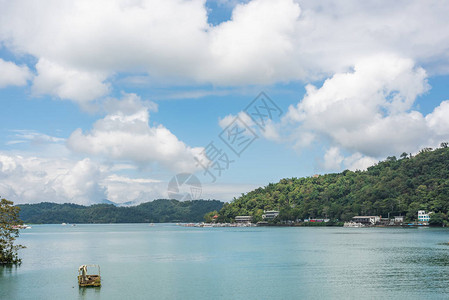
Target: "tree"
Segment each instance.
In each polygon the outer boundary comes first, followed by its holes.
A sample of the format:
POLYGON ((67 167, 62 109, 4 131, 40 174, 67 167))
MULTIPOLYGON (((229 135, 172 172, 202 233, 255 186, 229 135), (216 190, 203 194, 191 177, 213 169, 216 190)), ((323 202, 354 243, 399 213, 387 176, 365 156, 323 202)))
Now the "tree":
POLYGON ((218 213, 215 209, 214 211, 208 213, 204 215, 204 219, 206 223, 211 223, 215 221, 218 217, 218 213))
POLYGON ((434 213, 430 215, 430 224, 433 225, 439 226, 444 225, 447 223, 447 215, 446 215, 443 213, 434 213))
POLYGON ((18 250, 25 247, 21 245, 14 245, 14 241, 19 235, 19 230, 16 226, 24 224, 19 218, 19 214, 20 208, 13 206, 13 202, 5 199, 1 199, 0 202, 0 264, 20 264, 21 260, 18 256, 18 250))
POLYGON ((421 148, 420 153, 424 153, 431 152, 433 149, 434 148, 426 147, 422 149, 421 148))

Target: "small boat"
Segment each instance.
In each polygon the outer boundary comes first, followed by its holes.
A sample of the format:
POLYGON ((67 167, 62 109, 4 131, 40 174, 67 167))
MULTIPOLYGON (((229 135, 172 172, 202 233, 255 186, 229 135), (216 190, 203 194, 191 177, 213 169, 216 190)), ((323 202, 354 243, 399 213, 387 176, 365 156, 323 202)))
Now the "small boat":
POLYGON ((352 221, 350 222, 345 222, 343 227, 356 228, 365 227, 365 225, 361 223, 356 222, 352 222, 352 221))
POLYGON ((80 287, 100 287, 101 285, 100 266, 98 265, 81 265, 79 268, 78 282, 80 287), (88 266, 90 269, 94 268, 98 271, 90 275, 88 272, 88 266))

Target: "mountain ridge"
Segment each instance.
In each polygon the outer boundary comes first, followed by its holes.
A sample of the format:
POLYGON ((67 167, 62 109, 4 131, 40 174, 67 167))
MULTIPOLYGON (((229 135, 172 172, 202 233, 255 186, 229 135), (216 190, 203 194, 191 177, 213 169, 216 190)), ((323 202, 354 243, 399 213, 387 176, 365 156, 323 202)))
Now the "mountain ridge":
POLYGON ((88 206, 68 203, 60 204, 48 202, 44 202, 36 204, 19 204, 15 206, 20 207, 20 217, 25 223, 44 224, 77 223, 151 223, 178 222, 198 222, 202 221, 205 214, 210 211, 222 209, 223 202, 216 200, 203 200, 181 201, 170 199, 157 199, 150 202, 146 202, 135 206, 117 206, 113 204, 95 204, 88 206))
POLYGON ((411 221, 416 219, 417 210, 434 211, 432 223, 446 224, 448 220, 449 206, 449 150, 447 143, 442 143, 440 148, 434 150, 430 148, 424 148, 418 154, 413 156, 403 152, 398 160, 394 155, 370 167, 365 171, 352 171, 346 170, 340 173, 334 173, 310 177, 281 179, 278 183, 272 183, 247 193, 229 203, 225 203, 223 207, 218 213, 218 222, 228 222, 234 220, 237 215, 251 215, 254 221, 261 221, 264 210, 280 210, 278 220, 293 220, 311 218, 329 218, 335 221, 347 221, 356 215, 380 215, 385 216, 402 215, 411 221))

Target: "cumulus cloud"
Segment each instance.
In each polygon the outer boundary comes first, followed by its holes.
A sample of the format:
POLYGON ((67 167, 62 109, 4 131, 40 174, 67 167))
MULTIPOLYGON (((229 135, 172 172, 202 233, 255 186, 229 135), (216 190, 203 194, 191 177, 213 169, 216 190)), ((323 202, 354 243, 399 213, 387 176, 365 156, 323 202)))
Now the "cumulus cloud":
POLYGON ((421 68, 416 68, 411 60, 389 55, 382 55, 365 59, 356 64, 353 72, 335 74, 332 78, 326 80, 320 88, 310 85, 306 87, 306 96, 295 106, 291 106, 283 121, 287 123, 295 122, 300 124, 300 130, 330 139, 334 144, 349 150, 373 157, 378 157, 414 148, 425 143, 428 139, 429 131, 424 118, 419 112, 411 110, 413 104, 417 96, 425 92, 428 88, 425 71, 421 68))
MULTIPOLYGON (((74 160, 62 158, 46 158, 34 156, 16 155, 0 152, 0 195, 17 203, 36 203, 50 201, 58 203, 73 203, 85 205, 95 204, 107 199, 119 204, 129 202, 137 204, 158 199, 167 198, 167 181, 149 178, 130 177, 115 173, 115 167, 100 164, 90 159, 74 160)), ((257 185, 239 184, 205 184, 202 188, 202 198, 229 201, 247 191, 258 187, 257 185)))
POLYGON ((37 75, 33 82, 32 90, 37 95, 48 94, 56 96, 62 99, 70 99, 81 102, 84 102, 96 99, 106 95, 109 90, 109 85, 103 82, 106 78, 106 76, 98 72, 93 72, 85 71, 59 65, 46 59, 40 59, 36 65, 37 75))
POLYGON ((87 101, 104 95, 109 90, 105 80, 118 72, 145 72, 152 76, 163 77, 188 78, 192 80, 191 75, 198 67, 205 56, 207 40, 207 16, 203 0, 186 1, 178 0, 165 1, 158 0, 136 1, 121 0, 111 1, 57 1, 50 0, 39 4, 26 1, 10 2, 0 1, 0 41, 14 52, 29 54, 39 59, 36 67, 38 74, 33 85, 34 92, 40 94, 49 94, 78 101, 87 101))
POLYGON ((30 203, 46 201, 69 202, 83 204, 90 204, 106 198, 104 187, 97 184, 102 177, 100 167, 89 159, 74 162, 72 161, 60 159, 56 160, 52 159, 40 158, 32 156, 27 157, 23 156, 0 153, 0 194, 18 203, 30 203))
POLYGON ((440 1, 383 1, 369 2, 351 1, 337 2, 324 0, 296 2, 292 0, 255 0, 234 4, 231 19, 215 26, 207 23, 207 10, 204 0, 136 0, 92 1, 46 0, 35 3, 24 0, 12 1, 0 1, 0 42, 13 53, 33 55, 37 60, 37 75, 32 86, 35 92, 80 101, 87 101, 105 95, 116 74, 144 75, 157 80, 167 80, 173 85, 184 83, 210 83, 223 86, 238 86, 248 84, 267 84, 295 80, 311 80, 347 71, 359 60, 379 52, 400 53, 414 60, 432 73, 449 73, 449 24, 446 20, 449 13, 449 6, 440 1))
POLYGON ((146 178, 132 178, 114 173, 115 168, 97 163, 90 159, 74 160, 63 158, 48 158, 33 156, 12 155, 5 153, 0 153, 0 195, 17 203, 36 203, 48 201, 60 203, 75 203, 85 205, 100 203, 104 198, 118 203, 133 202, 138 203, 159 198, 166 198, 167 183, 158 180, 146 178))
POLYGON ((343 161, 344 157, 342 156, 338 147, 330 147, 326 152, 324 156, 324 168, 328 170, 340 169, 342 161, 343 161))
POLYGON ((104 118, 97 121, 89 132, 84 132, 80 129, 75 130, 67 141, 68 148, 77 153, 99 155, 112 160, 128 160, 140 164, 147 164, 158 163, 176 172, 187 171, 192 171, 196 170, 194 156, 201 152, 203 148, 192 148, 186 145, 162 125, 151 127, 149 123, 149 108, 155 109, 155 104, 148 102, 143 102, 136 94, 125 94, 122 100, 110 100, 106 106, 108 113, 104 118))
POLYGON ((344 159, 344 168, 347 169, 354 171, 359 170, 365 170, 369 167, 374 165, 379 160, 371 157, 365 156, 359 153, 354 153, 344 159))
POLYGON ((26 85, 28 80, 32 79, 32 74, 27 66, 19 66, 12 62, 6 61, 0 58, 0 88, 3 88, 7 86, 21 86, 26 85))
POLYGON ((255 129, 256 125, 251 118, 246 112, 241 111, 236 115, 230 114, 222 118, 219 118, 218 123, 221 128, 224 129, 228 126, 237 118, 238 118, 244 123, 248 126, 249 126, 255 129))
POLYGON ((107 192, 108 200, 118 203, 123 203, 130 202, 134 204, 151 201, 155 199, 167 198, 167 183, 159 180, 144 178, 131 178, 124 176, 120 176, 115 174, 111 174, 104 179, 102 183, 105 187, 107 192))
POLYGON ((415 67, 412 60, 390 55, 380 55, 358 61, 352 72, 338 73, 326 80, 320 88, 310 85, 306 86, 306 96, 295 106, 291 106, 282 121, 283 125, 289 125, 296 124, 299 144, 304 140, 304 147, 315 141, 327 140, 331 145, 324 156, 324 169, 336 169, 340 166, 351 168, 358 168, 372 162, 377 158, 393 155, 406 151, 414 152, 425 146, 434 145, 443 139, 449 138, 449 124, 446 117, 449 112, 449 101, 444 101, 431 113, 425 116, 412 108, 417 97, 429 89, 426 72, 421 68, 415 67), (341 148, 353 155, 346 158, 340 153, 341 148), (310 136, 314 138, 304 139, 300 136, 310 136))
POLYGON ((449 129, 449 100, 444 100, 446 101, 441 102, 439 106, 434 109, 434 111, 426 116, 426 123, 432 131, 440 140, 448 137, 449 129))
POLYGON ((211 41, 210 48, 212 58, 216 72, 211 72, 206 68, 204 76, 215 83, 237 85, 251 83, 257 83, 261 84, 297 78, 301 76, 301 68, 294 56, 296 50, 294 46, 297 22, 300 14, 300 7, 292 1, 280 1, 258 0, 243 4, 237 5, 233 11, 231 20, 211 29, 210 34, 211 41))
POLYGON ((323 160, 321 164, 323 169, 327 171, 333 171, 337 172, 343 169, 348 169, 353 171, 360 170, 364 170, 378 162, 378 160, 374 158, 363 155, 358 152, 351 155, 345 157, 341 152, 340 147, 332 146, 325 152, 323 160))

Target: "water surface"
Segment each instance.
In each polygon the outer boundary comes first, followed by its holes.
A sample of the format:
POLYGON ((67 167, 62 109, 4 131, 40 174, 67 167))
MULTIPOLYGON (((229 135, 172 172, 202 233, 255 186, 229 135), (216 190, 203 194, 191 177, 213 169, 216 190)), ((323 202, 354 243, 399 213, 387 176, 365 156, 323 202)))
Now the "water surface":
POLYGON ((423 228, 406 229, 376 228, 292 228, 270 227, 244 228, 189 228, 168 224, 103 224, 71 226, 49 225, 35 225, 30 229, 22 230, 19 242, 28 247, 20 252, 24 264, 16 268, 0 268, 0 299, 360 299, 382 299, 386 298, 405 299, 449 299, 449 231, 445 229, 423 228), (101 265, 102 288, 78 288, 76 275, 80 264, 97 264, 101 265))

